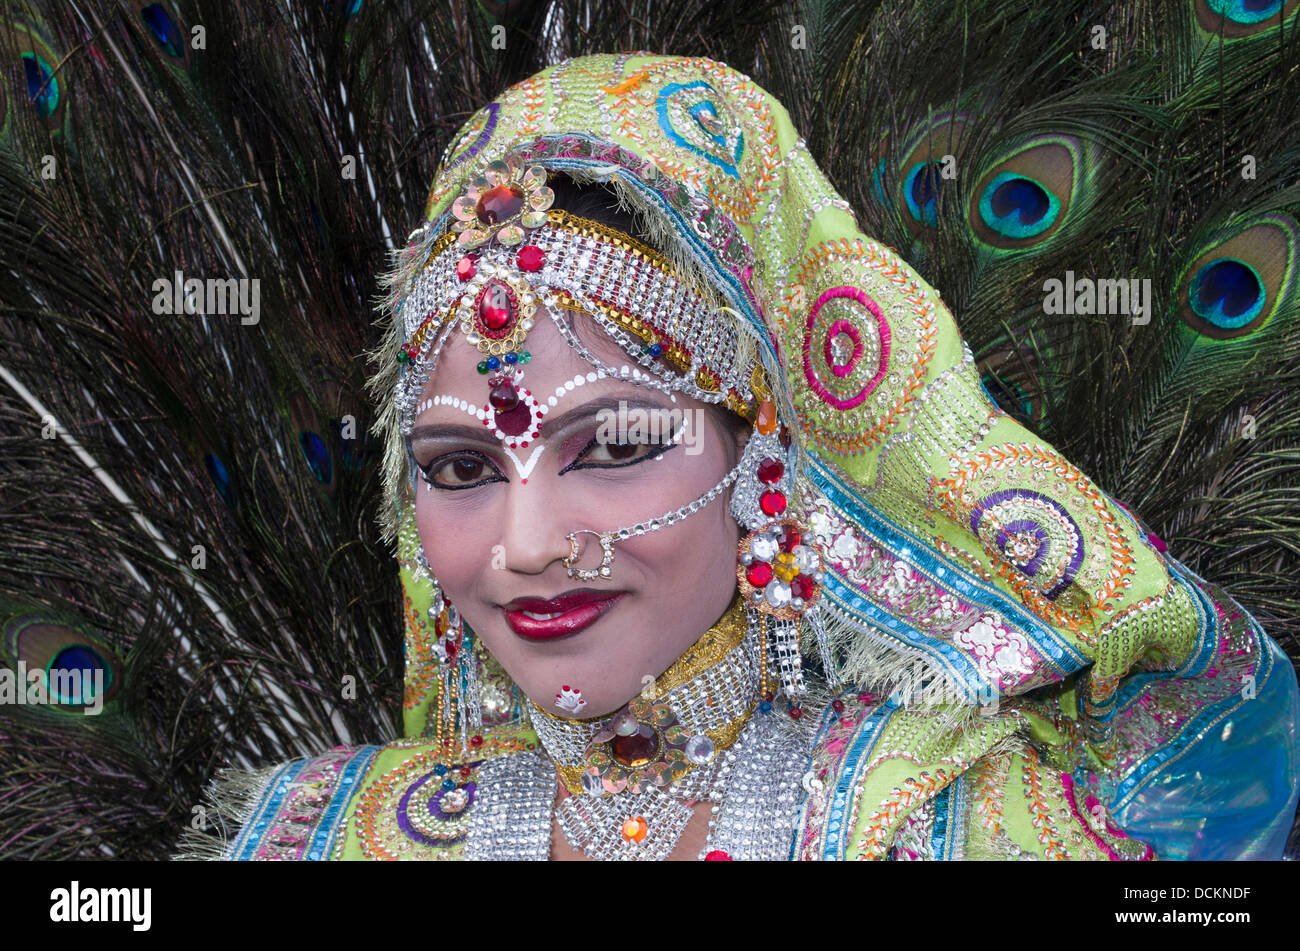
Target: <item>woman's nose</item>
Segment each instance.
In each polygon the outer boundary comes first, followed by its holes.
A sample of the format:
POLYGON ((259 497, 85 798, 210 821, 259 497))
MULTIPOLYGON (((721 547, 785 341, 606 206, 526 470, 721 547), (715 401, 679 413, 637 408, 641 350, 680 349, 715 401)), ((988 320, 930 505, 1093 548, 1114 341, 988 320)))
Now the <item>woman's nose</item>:
POLYGON ((525 484, 513 479, 507 490, 501 514, 502 522, 500 535, 502 551, 494 553, 504 558, 504 564, 496 565, 522 574, 540 574, 567 556, 570 550, 567 534, 585 526, 571 512, 572 499, 566 500, 555 479, 535 475, 525 484))

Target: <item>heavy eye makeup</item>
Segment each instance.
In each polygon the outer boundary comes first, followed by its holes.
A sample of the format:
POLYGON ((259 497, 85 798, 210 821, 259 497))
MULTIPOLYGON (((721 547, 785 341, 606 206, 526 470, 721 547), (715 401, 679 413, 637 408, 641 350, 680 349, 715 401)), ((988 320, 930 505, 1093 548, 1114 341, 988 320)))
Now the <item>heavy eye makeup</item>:
MULTIPOLYGON (((562 460, 570 460, 560 469, 559 475, 572 471, 628 468, 657 457, 675 447, 675 442, 601 442, 596 427, 588 426, 577 433, 561 439, 557 452, 562 460)), ((503 466, 485 453, 472 449, 459 449, 452 452, 434 453, 428 462, 420 463, 417 458, 424 453, 416 452, 417 465, 427 485, 432 489, 454 491, 469 489, 496 482, 509 481, 502 471, 503 466)))

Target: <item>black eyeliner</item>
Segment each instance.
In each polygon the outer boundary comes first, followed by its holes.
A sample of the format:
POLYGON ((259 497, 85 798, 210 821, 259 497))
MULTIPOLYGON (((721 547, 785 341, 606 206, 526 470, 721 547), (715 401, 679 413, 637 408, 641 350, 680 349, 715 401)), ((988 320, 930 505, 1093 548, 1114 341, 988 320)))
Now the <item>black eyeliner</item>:
POLYGON ((488 457, 472 450, 462 450, 436 457, 424 466, 417 465, 427 485, 432 489, 439 491, 459 491, 473 488, 499 481, 508 481, 500 472, 488 457), (494 477, 484 479, 470 484, 455 486, 440 485, 434 481, 432 473, 448 462, 465 457, 473 458, 482 462, 494 473, 494 477))
MULTIPOLYGON (((598 437, 593 436, 586 446, 582 449, 574 461, 560 471, 559 476, 571 470, 591 470, 624 468, 642 463, 659 457, 680 443, 671 440, 663 443, 642 443, 636 445, 648 445, 657 447, 658 451, 646 455, 639 458, 620 463, 579 465, 583 456, 599 442, 598 437)), ((617 445, 631 445, 621 443, 617 445)))

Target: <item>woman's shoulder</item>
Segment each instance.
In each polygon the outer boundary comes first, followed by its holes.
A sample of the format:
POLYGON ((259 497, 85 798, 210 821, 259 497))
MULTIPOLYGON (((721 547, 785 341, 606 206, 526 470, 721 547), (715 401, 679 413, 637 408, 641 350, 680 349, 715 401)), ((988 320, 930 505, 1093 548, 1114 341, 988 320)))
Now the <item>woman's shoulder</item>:
POLYGON ((257 771, 224 771, 212 788, 202 818, 184 838, 178 858, 219 859, 239 861, 284 860, 453 860, 462 858, 480 768, 491 759, 527 753, 537 748, 536 738, 529 729, 494 728, 449 747, 431 738, 403 739, 381 746, 336 747, 318 756, 301 758, 257 771))

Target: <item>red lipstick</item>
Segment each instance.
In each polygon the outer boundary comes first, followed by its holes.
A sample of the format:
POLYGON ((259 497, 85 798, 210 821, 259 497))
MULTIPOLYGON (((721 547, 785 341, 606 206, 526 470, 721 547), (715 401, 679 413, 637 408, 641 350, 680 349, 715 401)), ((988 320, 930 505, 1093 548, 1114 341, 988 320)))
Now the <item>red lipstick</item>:
POLYGON ((530 597, 519 598, 501 606, 508 624, 518 636, 531 640, 545 640, 564 637, 585 629, 610 610, 626 591, 598 591, 590 589, 578 589, 550 599, 530 597))

